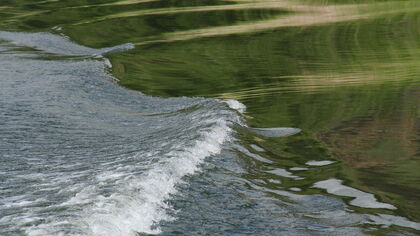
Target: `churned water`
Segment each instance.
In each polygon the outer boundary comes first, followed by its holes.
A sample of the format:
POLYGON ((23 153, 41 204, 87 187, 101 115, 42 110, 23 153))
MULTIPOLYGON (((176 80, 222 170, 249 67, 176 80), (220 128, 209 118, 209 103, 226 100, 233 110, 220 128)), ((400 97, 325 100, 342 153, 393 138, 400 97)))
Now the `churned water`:
POLYGON ((154 224, 171 218, 164 212, 169 206, 164 202, 177 192, 175 186, 182 182, 183 177, 197 172, 206 157, 220 153, 224 145, 232 140, 230 124, 241 122, 238 112, 229 108, 227 104, 215 99, 187 98, 166 99, 149 97, 137 92, 129 91, 116 85, 113 77, 107 72, 106 59, 92 56, 109 50, 93 50, 74 44, 63 38, 49 34, 29 34, 1 32, 0 36, 5 40, 1 45, 1 124, 1 178, 2 182, 1 227, 3 234, 51 235, 56 234, 130 235, 136 232, 159 232, 159 228, 153 228, 154 224), (75 54, 82 57, 64 58, 75 54))
POLYGON ((420 232, 418 134, 419 121, 418 38, 417 3, 413 1, 367 1, 365 5, 355 1, 268 1, 169 1, 147 0, 113 1, 21 1, 0 3, 0 111, 0 235, 90 235, 94 236, 191 235, 416 235, 420 232))

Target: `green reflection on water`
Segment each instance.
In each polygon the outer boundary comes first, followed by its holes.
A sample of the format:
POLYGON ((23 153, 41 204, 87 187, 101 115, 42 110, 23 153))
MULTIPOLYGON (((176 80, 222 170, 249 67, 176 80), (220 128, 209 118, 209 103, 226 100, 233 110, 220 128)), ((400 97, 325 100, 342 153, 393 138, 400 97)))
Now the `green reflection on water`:
MULTIPOLYGON (((420 3, 416 1, 357 0, 283 1, 253 1, 249 3, 238 1, 101 1, 29 1, 21 0, 0 2, 1 28, 30 31, 54 31, 52 27, 61 26, 63 32, 77 42, 93 47, 101 47, 130 42, 138 44, 137 49, 111 56, 113 67, 112 73, 121 80, 121 85, 153 95, 164 96, 204 96, 238 100, 247 105, 248 124, 257 127, 289 126, 303 128, 303 134, 283 139, 266 139, 242 133, 244 144, 256 143, 268 152, 260 154, 274 163, 250 165, 249 179, 268 179, 273 177, 264 172, 265 168, 303 166, 309 160, 337 160, 334 164, 300 173, 305 180, 283 180, 281 186, 302 188, 305 194, 322 192, 311 187, 314 182, 333 177, 344 179, 346 184, 377 195, 381 201, 391 203, 398 207, 396 213, 420 222, 420 161, 420 66, 420 3)), ((371 212, 367 209, 356 209, 362 212, 371 212)), ((276 184, 270 184, 269 188, 277 188, 276 184)), ((377 210, 372 212, 393 212, 377 210)))
MULTIPOLYGON (((114 72, 124 86, 160 96, 204 96, 239 99, 248 106, 249 125, 261 127, 292 126, 302 128, 306 133, 297 137, 278 140, 269 140, 258 144, 271 151, 269 155, 280 166, 302 165, 309 159, 320 160, 334 158, 340 160, 340 164, 309 171, 305 174, 306 180, 283 182, 282 186, 305 188, 306 193, 318 192, 310 187, 315 181, 333 177, 347 180, 346 184, 377 195, 380 200, 396 205, 399 213, 415 220, 420 219, 418 211, 420 187, 418 183, 420 176, 418 149, 420 91, 419 80, 420 71, 417 66, 420 61, 419 47, 418 14, 411 12, 406 14, 399 13, 373 18, 309 27, 282 28, 264 32, 196 39, 187 41, 146 45, 126 53, 113 56, 114 72)), ((263 172, 254 170, 253 179, 269 178, 263 172)), ((363 212, 371 211, 358 209, 363 212)))

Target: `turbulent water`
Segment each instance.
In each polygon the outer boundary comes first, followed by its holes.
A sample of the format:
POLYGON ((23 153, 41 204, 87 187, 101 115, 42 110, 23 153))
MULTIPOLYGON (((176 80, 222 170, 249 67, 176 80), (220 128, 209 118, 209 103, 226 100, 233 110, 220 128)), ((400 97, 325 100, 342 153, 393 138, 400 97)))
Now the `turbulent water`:
POLYGON ((417 41, 417 3, 410 1, 369 1, 364 5, 354 1, 346 1, 338 5, 333 1, 316 2, 275 1, 235 2, 213 1, 104 1, 100 3, 87 1, 22 1, 4 1, 0 6, 0 112, 0 235, 173 235, 416 235, 420 232, 418 134, 420 110, 418 68, 420 46, 417 41))
POLYGON ((195 173, 206 157, 220 153, 224 144, 232 140, 229 124, 241 122, 238 114, 224 103, 217 100, 195 98, 163 99, 150 97, 118 87, 108 73, 107 59, 99 58, 95 59, 94 55, 109 50, 94 50, 70 43, 67 39, 47 34, 29 34, 1 32, 0 37, 11 41, 1 43, 1 103, 2 119, 0 124, 2 136, 1 149, 1 162, 8 163, 1 166, 2 193, 1 222, 3 233, 10 234, 26 233, 32 235, 67 234, 130 235, 136 232, 160 232, 152 228, 153 224, 170 217, 165 214, 166 200, 176 192, 175 185, 181 183, 184 176, 195 173), (51 56, 62 57, 83 54, 82 58, 51 59, 51 56), (21 50, 26 47, 32 47, 41 51, 21 50))

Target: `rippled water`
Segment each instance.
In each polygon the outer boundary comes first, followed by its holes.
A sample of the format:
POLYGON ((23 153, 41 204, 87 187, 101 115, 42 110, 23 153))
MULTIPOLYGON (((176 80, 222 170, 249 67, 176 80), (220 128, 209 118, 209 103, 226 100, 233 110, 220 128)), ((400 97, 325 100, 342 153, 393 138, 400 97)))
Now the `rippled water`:
POLYGON ((420 165, 419 158, 420 88, 419 1, 398 1, 309 1, 241 1, 77 0, 52 1, 6 0, 0 3, 0 172, 0 235, 365 235, 417 235, 420 231, 420 165))

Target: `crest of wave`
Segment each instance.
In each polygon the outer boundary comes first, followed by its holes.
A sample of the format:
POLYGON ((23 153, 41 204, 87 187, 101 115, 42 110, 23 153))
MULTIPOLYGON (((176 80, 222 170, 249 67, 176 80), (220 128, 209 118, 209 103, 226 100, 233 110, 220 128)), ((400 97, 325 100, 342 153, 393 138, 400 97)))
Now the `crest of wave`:
MULTIPOLYGON (((157 224, 164 220, 175 220, 166 213, 169 206, 166 202, 172 195, 177 193, 177 184, 183 183, 183 177, 193 174, 200 170, 200 165, 204 162, 205 158, 221 152, 223 144, 231 139, 232 130, 228 125, 229 121, 224 118, 214 118, 205 122, 209 125, 199 133, 199 137, 190 146, 177 148, 168 152, 165 159, 156 163, 147 171, 139 176, 118 174, 118 171, 100 174, 96 177, 99 182, 110 178, 116 179, 115 183, 118 187, 118 191, 107 196, 100 194, 97 187, 90 185, 61 205, 66 206, 79 205, 87 202, 86 207, 82 213, 80 218, 70 223, 78 229, 69 234, 76 235, 97 235, 104 236, 108 235, 117 236, 137 235, 139 232, 151 234, 157 234, 161 232, 157 224)), ((62 221, 58 220, 34 227, 27 230, 28 235, 49 235, 53 232, 60 232, 60 225, 68 224, 67 220, 62 221)))
POLYGON ((130 195, 118 194, 114 194, 107 198, 104 198, 91 209, 91 214, 86 220, 93 235, 135 235, 136 232, 155 233, 161 232, 158 228, 153 228, 154 224, 163 220, 172 220, 165 212, 165 209, 169 207, 165 202, 171 195, 177 193, 176 184, 181 183, 184 176, 192 174, 199 170, 199 166, 206 157, 220 152, 223 143, 229 139, 231 130, 224 120, 219 120, 214 123, 214 127, 209 131, 202 133, 200 139, 196 141, 194 145, 181 151, 173 151, 168 154, 172 157, 168 161, 161 163, 149 171, 145 176, 128 180, 123 188, 130 195))

